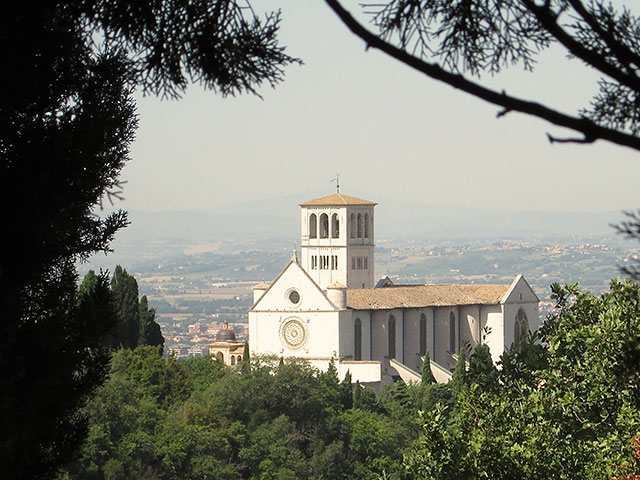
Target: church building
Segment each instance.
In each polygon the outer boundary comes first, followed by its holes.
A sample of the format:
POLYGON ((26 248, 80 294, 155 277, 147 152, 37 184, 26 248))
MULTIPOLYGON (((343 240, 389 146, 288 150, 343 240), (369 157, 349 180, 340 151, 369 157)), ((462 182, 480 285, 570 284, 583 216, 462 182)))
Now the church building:
POLYGON ((438 382, 448 382, 460 349, 483 343, 488 344, 494 362, 525 331, 538 325, 538 298, 522 275, 516 276, 512 283, 503 285, 471 284, 395 285, 386 277, 374 285, 374 202, 337 193, 300 204, 301 246, 300 258, 295 254, 278 277, 270 284, 261 284, 254 287, 254 303, 249 312, 249 344, 252 355, 273 354, 282 357, 298 357, 306 359, 315 367, 325 371, 332 358, 342 379, 349 370, 354 382, 375 386, 401 378, 406 381, 419 381, 425 356, 428 351, 434 376, 438 382))

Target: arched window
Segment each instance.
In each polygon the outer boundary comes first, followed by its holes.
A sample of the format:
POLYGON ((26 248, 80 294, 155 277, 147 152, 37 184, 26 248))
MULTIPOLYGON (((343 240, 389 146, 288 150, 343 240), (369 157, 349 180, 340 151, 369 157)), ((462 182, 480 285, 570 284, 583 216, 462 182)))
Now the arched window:
POLYGON ((356 232, 356 219, 355 214, 352 213, 350 217, 350 236, 351 238, 355 238, 356 232))
POLYGON ((450 342, 449 352, 452 353, 456 353, 456 335, 455 320, 455 316, 453 312, 450 312, 449 324, 450 342))
POLYGON ((235 365, 236 363, 236 357, 232 355, 231 358, 231 365, 235 365))
POLYGON ((317 238, 317 218, 315 214, 311 214, 309 218, 309 238, 317 238))
POLYGON ((388 320, 388 356, 395 359, 396 353, 396 322, 395 318, 392 314, 388 320))
POLYGON ((363 221, 362 214, 358 213, 357 216, 357 236, 358 238, 362 238, 363 232, 363 221))
POLYGON ((362 360, 362 324, 360 319, 356 318, 354 326, 354 360, 362 360))
POLYGON ((331 234, 332 238, 339 238, 339 225, 338 214, 334 213, 331 218, 331 234))
POLYGON ((319 227, 320 227, 319 237, 322 238, 328 238, 329 234, 329 229, 328 214, 324 213, 320 215, 320 223, 319 227))
POLYGON ((529 330, 528 320, 526 314, 522 308, 520 308, 517 314, 515 319, 514 330, 514 342, 519 342, 523 339, 525 335, 529 330))
POLYGON ((224 356, 222 352, 218 352, 216 355, 217 359, 222 363, 224 363, 224 356))
POLYGON ((370 232, 369 223, 369 217, 368 213, 365 213, 364 218, 364 236, 365 238, 369 238, 369 230, 370 232))
POLYGON ((426 353, 427 337, 427 320, 426 316, 423 312, 420 316, 419 331, 419 344, 420 342, 419 348, 420 348, 419 352, 422 356, 426 353))

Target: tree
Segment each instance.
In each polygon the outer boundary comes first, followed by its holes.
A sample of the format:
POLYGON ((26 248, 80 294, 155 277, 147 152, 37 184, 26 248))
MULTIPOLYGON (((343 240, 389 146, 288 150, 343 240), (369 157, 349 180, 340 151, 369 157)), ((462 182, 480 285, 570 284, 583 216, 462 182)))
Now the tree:
MULTIPOLYGON (((183 361, 158 356, 153 346, 114 351, 109 377, 85 408, 90 414, 89 437, 82 447, 79 458, 65 467, 62 479, 155 478, 159 480, 198 479, 278 478, 282 479, 353 478, 400 478, 402 453, 415 437, 415 429, 407 429, 407 422, 416 417, 415 410, 394 420, 378 402, 373 390, 360 386, 362 403, 355 408, 339 408, 333 396, 326 395, 327 379, 301 359, 286 359, 280 364, 277 357, 254 357, 251 371, 242 372, 205 357, 183 361)), ((339 384, 339 388, 350 383, 346 381, 339 384)), ((403 395, 405 403, 412 402, 403 395)))
POLYGON ((160 327, 155 321, 156 309, 149 309, 147 297, 145 296, 138 300, 139 291, 136 279, 118 264, 115 269, 111 282, 112 297, 113 307, 118 320, 117 327, 108 340, 108 342, 112 348, 134 348, 139 345, 159 346, 161 355, 164 342, 160 327))
POLYGON ((246 341, 243 350, 242 362, 248 364, 250 363, 250 354, 249 345, 248 341, 246 341))
POLYGON ((484 390, 479 384, 471 382, 466 389, 458 391, 449 419, 445 418, 442 408, 426 411, 423 418, 424 437, 404 460, 410 478, 480 478, 508 479, 512 478, 591 479, 633 478, 640 473, 640 457, 637 453, 640 423, 637 413, 640 403, 640 287, 636 282, 613 280, 609 292, 597 297, 582 291, 575 285, 552 287, 557 307, 541 329, 541 337, 544 347, 535 351, 529 350, 524 358, 531 358, 535 353, 543 358, 531 363, 533 381, 514 368, 515 378, 507 378, 510 372, 500 372, 505 381, 500 388, 484 390))
MULTIPOLYGON (((630 239, 636 240, 640 241, 640 210, 636 212, 624 212, 628 219, 613 227, 617 230, 617 232, 630 239)), ((640 259, 636 257, 629 260, 629 264, 621 268, 622 273, 628 276, 635 281, 640 281, 640 259)))
POLYGON ((421 376, 421 380, 422 384, 427 385, 436 383, 436 381, 431 370, 431 365, 430 358, 428 350, 425 354, 421 376))
MULTIPOLYGON (((147 297, 138 298, 138 287, 136 279, 118 264, 111 280, 111 287, 108 293, 108 305, 92 305, 96 312, 87 312, 86 315, 95 315, 99 312, 104 312, 114 319, 109 321, 111 325, 115 324, 103 342, 112 349, 125 348, 134 348, 139 345, 148 346, 158 346, 161 355, 164 341, 159 324, 155 320, 155 309, 149 308, 147 297)), ((79 290, 81 294, 86 291, 90 291, 99 280, 94 271, 90 270, 81 283, 79 290)))
POLYGON ((156 312, 155 308, 149 308, 146 295, 141 298, 139 304, 140 325, 138 345, 144 345, 155 346, 159 347, 159 353, 162 354, 164 342, 164 338, 162 335, 160 325, 155 320, 156 316, 156 312))
POLYGON ((341 397, 341 402, 344 409, 348 409, 352 408, 354 404, 353 399, 353 392, 352 377, 350 371, 347 371, 343 380, 339 386, 341 397))
POLYGON ((493 362, 488 345, 484 344, 477 344, 469 360, 469 365, 466 376, 469 383, 476 383, 484 390, 489 389, 498 388, 498 371, 493 362))
POLYGON ((111 282, 111 286, 113 302, 113 308, 116 313, 118 321, 117 329, 114 333, 111 345, 112 348, 135 348, 138 344, 141 325, 140 324, 140 314, 138 285, 134 277, 126 272, 119 264, 115 269, 111 282))
POLYGON ((462 349, 459 354, 456 363, 455 367, 450 383, 454 392, 458 392, 460 390, 464 388, 468 385, 469 381, 467 373, 466 355, 464 349, 462 349))
POLYGON ((0 17, 0 117, 0 199, 3 205, 3 233, 0 254, 0 372, 0 401, 3 430, 0 463, 5 478, 48 478, 71 456, 85 432, 86 420, 76 410, 104 379, 103 340, 112 325, 85 321, 88 317, 80 316, 75 263, 99 251, 107 252, 115 233, 128 223, 123 210, 105 216, 91 211, 104 200, 121 198, 118 176, 128 158, 137 122, 132 94, 134 88, 169 97, 178 97, 192 81, 226 95, 253 91, 263 83, 274 85, 282 80, 284 66, 296 62, 277 44, 278 13, 269 14, 262 20, 236 0, 192 0, 144 2, 106 0, 97 2, 84 0, 48 1, 29 0, 15 4, 0 17))
POLYGON ((0 420, 4 433, 0 442, 0 464, 3 468, 5 478, 45 478, 53 473, 54 469, 71 457, 85 433, 87 420, 80 410, 85 399, 104 378, 108 369, 110 355, 103 342, 105 336, 115 323, 115 317, 110 310, 110 294, 107 275, 93 276, 83 283, 78 294, 76 288, 77 277, 72 263, 67 261, 36 283, 30 283, 33 288, 12 299, 5 298, 4 305, 12 308, 3 311, 3 320, 0 324, 0 363, 2 370, 0 377, 0 420), (24 312, 22 323, 12 323, 18 312, 24 312))
POLYGON ((427 76, 500 107, 499 118, 511 112, 520 112, 575 131, 581 137, 561 138, 548 134, 549 142, 591 143, 601 139, 640 151, 640 45, 638 38, 640 19, 625 7, 617 9, 609 2, 602 0, 551 0, 540 2, 533 0, 506 1, 502 0, 388 0, 379 4, 365 4, 380 34, 372 33, 343 8, 338 0, 325 0, 329 6, 349 29, 370 47, 381 51, 427 76), (503 90, 488 87, 482 82, 481 73, 496 74, 509 66, 518 65, 527 70, 533 70, 539 53, 554 44, 559 45, 570 58, 579 60, 587 67, 602 75, 598 85, 599 91, 590 103, 575 114, 564 112, 553 107, 514 96, 503 90))

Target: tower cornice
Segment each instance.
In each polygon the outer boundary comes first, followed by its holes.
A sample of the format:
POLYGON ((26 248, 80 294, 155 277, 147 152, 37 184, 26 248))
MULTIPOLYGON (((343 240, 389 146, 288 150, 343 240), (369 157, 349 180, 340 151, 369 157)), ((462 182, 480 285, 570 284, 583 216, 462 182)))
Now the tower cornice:
POLYGON ((355 197, 350 196, 339 193, 311 200, 298 204, 302 207, 329 207, 336 206, 340 207, 349 206, 375 206, 377 203, 355 197))

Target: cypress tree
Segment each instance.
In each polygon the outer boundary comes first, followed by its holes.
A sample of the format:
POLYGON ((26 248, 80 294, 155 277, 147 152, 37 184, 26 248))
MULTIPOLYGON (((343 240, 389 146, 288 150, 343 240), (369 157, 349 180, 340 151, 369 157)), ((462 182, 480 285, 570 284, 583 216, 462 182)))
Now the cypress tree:
POLYGON ((117 264, 111 282, 111 286, 114 308, 118 321, 118 325, 114 333, 111 344, 112 348, 134 348, 138 346, 140 329, 140 316, 138 296, 138 286, 134 277, 128 274, 126 270, 117 264))
POLYGON ((343 405, 344 409, 350 409, 353 407, 352 378, 350 371, 345 374, 344 380, 340 383, 341 397, 341 401, 343 405))
POLYGON ((325 374, 326 384, 335 387, 339 386, 339 379, 337 370, 334 359, 332 356, 328 368, 325 374))
POLYGON ((139 305, 139 317, 140 321, 139 326, 139 333, 138 344, 141 345, 158 346, 160 355, 163 353, 164 338, 162 335, 160 325, 155 321, 156 313, 155 308, 149 308, 147 297, 143 296, 140 300, 139 305))
POLYGON ((466 387, 468 383, 466 367, 466 356, 464 350, 461 350, 459 355, 457 361, 451 381, 452 388, 455 394, 466 387))
POLYGON ((484 389, 492 389, 498 386, 498 371, 495 366, 491 357, 488 345, 484 344, 481 344, 476 346, 470 358, 469 365, 469 369, 467 373, 467 378, 469 383, 475 383, 479 385, 484 389))
POLYGON ((251 371, 250 358, 249 347, 248 342, 245 342, 242 359, 242 364, 241 369, 242 373, 248 373, 251 371))
POLYGON ((360 385, 359 380, 357 380, 353 391, 353 395, 352 408, 361 408, 362 404, 361 400, 363 387, 360 385))
POLYGON ((428 385, 436 383, 436 381, 431 370, 429 352, 427 351, 424 357, 424 363, 423 363, 421 379, 423 385, 428 385))

